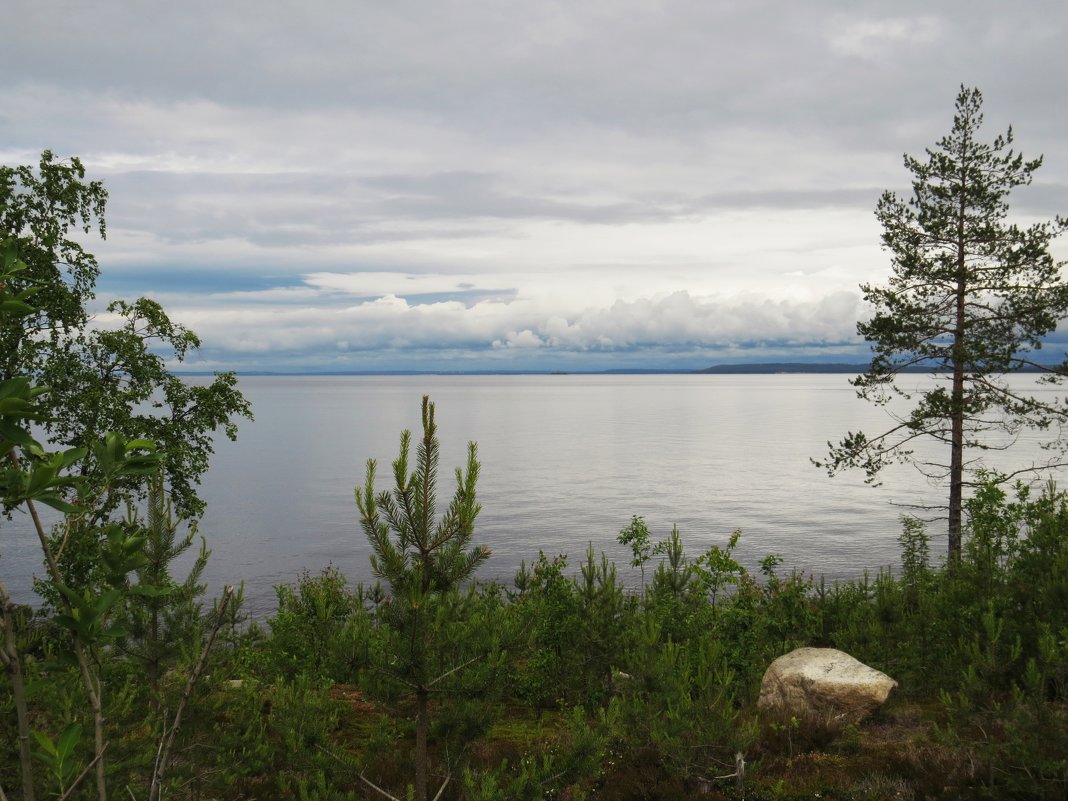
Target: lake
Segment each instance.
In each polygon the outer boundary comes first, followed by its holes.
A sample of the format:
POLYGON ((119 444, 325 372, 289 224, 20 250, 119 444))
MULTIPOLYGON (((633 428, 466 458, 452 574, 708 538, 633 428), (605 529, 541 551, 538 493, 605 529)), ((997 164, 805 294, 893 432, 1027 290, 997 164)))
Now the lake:
MULTIPOLYGON (((633 515, 643 515, 655 538, 664 538, 676 524, 691 555, 724 543, 736 528, 742 531, 738 555, 751 568, 769 552, 783 556, 785 565, 830 578, 851 578, 898 562, 901 504, 939 501, 945 496, 908 465, 889 470, 880 488, 867 487, 860 472, 832 478, 809 463, 848 430, 874 431, 886 422, 884 412, 856 398, 844 375, 773 375, 291 376, 241 378, 240 386, 252 403, 257 420, 242 424, 237 443, 220 438, 202 494, 209 506, 200 528, 213 552, 206 576, 212 586, 245 580, 248 611, 260 617, 274 609, 274 585, 333 563, 354 581, 371 581, 368 544, 360 527, 352 489, 363 482, 368 457, 378 460, 379 488, 386 488, 402 428, 420 432, 420 398, 426 392, 436 404, 442 452, 439 497, 451 496, 453 468, 463 464, 466 441, 477 440, 482 470, 478 488, 483 509, 476 526, 476 540, 494 552, 479 577, 509 580, 522 560, 566 552, 574 568, 589 544, 617 561, 623 579, 634 585, 638 573, 629 569, 629 552, 614 541, 633 515)), ((2 524, 0 576, 16 599, 28 599, 29 574, 42 572, 36 542, 23 520, 2 524)), ((999 466, 1017 465, 1039 452, 1033 437, 1000 458, 999 466)), ((944 522, 932 524, 932 552, 941 555, 945 543, 944 522)))

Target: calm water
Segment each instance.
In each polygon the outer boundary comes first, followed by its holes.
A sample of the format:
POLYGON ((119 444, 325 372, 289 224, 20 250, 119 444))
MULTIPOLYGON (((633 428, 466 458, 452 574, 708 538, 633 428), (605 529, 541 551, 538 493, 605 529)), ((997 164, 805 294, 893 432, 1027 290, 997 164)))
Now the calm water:
MULTIPOLYGON (((245 580, 248 609, 258 616, 273 610, 273 585, 333 563, 354 580, 371 581, 366 540, 359 526, 352 488, 363 481, 367 458, 377 458, 382 489, 403 428, 418 432, 420 397, 427 392, 435 402, 442 449, 441 494, 451 493, 453 468, 463 463, 467 439, 477 440, 482 469, 477 537, 494 551, 481 578, 509 578, 522 559, 529 563, 540 551, 569 554, 573 566, 589 544, 615 559, 627 581, 637 581, 614 538, 635 514, 644 516, 655 537, 665 537, 676 523, 691 554, 724 542, 735 528, 743 530, 738 554, 752 567, 763 554, 776 553, 789 565, 832 578, 852 577, 897 561, 900 503, 940 499, 943 495, 907 465, 888 473, 881 489, 867 487, 858 473, 831 479, 808 462, 848 430, 874 429, 885 421, 882 412, 859 400, 843 375, 681 376, 248 377, 240 385, 253 404, 257 421, 242 426, 237 443, 221 440, 202 491, 209 508, 200 528, 213 551, 207 574, 214 591, 223 583, 245 580)), ((17 598, 27 599, 28 575, 40 572, 38 551, 27 527, 17 522, 0 524, 0 577, 17 598)), ((1017 462, 1037 449, 1025 441, 1012 456, 1017 462)), ((934 553, 942 551, 942 524, 934 524, 934 553)))

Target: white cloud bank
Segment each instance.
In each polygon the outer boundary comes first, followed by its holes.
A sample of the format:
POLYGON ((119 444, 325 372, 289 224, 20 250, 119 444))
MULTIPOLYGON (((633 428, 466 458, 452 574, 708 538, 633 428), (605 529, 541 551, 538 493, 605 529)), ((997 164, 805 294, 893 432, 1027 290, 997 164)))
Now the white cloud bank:
MULTIPOLYGON (((456 369, 475 356, 484 360, 487 367, 523 369, 556 361, 569 367, 581 367, 584 357, 598 370, 620 358, 623 366, 667 360, 663 366, 676 366, 679 356, 691 367, 702 367, 701 357, 736 360, 748 354, 791 353, 808 358, 829 347, 836 354, 856 353, 855 320, 863 312, 857 293, 842 292, 814 301, 771 300, 763 297, 701 298, 679 291, 659 297, 582 308, 566 313, 553 304, 534 298, 414 303, 392 294, 350 305, 227 305, 225 316, 213 308, 178 307, 180 317, 210 342, 227 342, 227 356, 260 368, 382 369, 383 360, 404 355, 416 369, 456 369), (532 363, 531 351, 541 351, 532 363)), ((219 350, 207 347, 204 357, 210 360, 219 350)))

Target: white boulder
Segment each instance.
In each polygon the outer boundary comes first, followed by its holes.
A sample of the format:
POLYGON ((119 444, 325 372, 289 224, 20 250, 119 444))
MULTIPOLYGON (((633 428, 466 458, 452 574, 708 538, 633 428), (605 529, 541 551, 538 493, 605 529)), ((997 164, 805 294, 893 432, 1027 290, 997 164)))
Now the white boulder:
POLYGON ((862 663, 847 653, 835 649, 806 647, 797 649, 775 660, 769 667, 763 677, 758 705, 762 709, 777 709, 802 718, 822 718, 844 725, 858 722, 878 710, 898 683, 885 674, 862 663))

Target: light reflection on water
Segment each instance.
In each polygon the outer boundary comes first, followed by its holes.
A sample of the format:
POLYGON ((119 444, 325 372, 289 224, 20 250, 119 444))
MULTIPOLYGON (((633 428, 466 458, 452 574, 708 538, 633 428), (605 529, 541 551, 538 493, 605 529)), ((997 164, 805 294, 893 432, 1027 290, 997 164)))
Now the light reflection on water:
MULTIPOLYGON (((359 528, 352 488, 363 481, 367 457, 378 460, 379 487, 385 488, 402 428, 418 434, 420 396, 428 392, 436 405, 442 452, 439 496, 451 495, 453 468, 463 463, 466 440, 477 440, 482 467, 476 539, 494 551, 479 577, 509 580, 522 559, 529 563, 540 551, 568 554, 574 567, 589 543, 615 560, 625 581, 638 581, 615 537, 635 513, 644 516, 655 537, 666 537, 676 523, 691 555, 725 541, 735 528, 743 530, 738 555, 751 569, 762 555, 777 553, 788 567, 845 579, 896 562, 901 503, 937 502, 945 495, 906 465, 889 471, 879 489, 866 486, 859 472, 830 479, 808 459, 825 456, 826 442, 858 428, 873 432, 886 422, 883 412, 857 399, 845 375, 245 377, 239 385, 253 403, 256 422, 243 424, 236 444, 221 438, 202 492, 209 508, 200 528, 213 552, 206 576, 215 592, 221 584, 245 580, 248 609, 258 617, 274 609, 273 585, 333 563, 355 581, 371 581, 368 544, 359 528)), ((4 523, 0 540, 0 575, 16 598, 26 599, 30 572, 40 572, 35 542, 27 526, 4 523)), ((1019 464, 1039 452, 1033 440, 996 457, 1002 467, 1019 464)), ((932 553, 941 553, 944 541, 941 522, 932 525, 932 553)))

